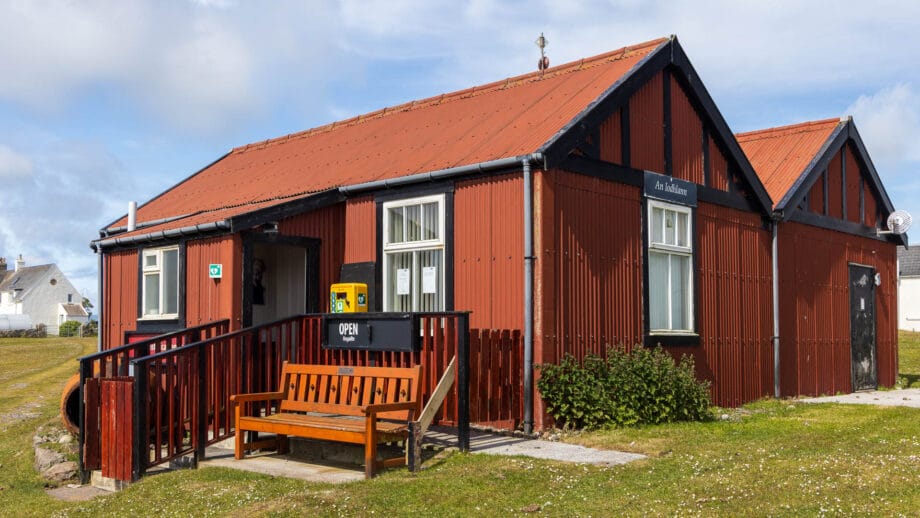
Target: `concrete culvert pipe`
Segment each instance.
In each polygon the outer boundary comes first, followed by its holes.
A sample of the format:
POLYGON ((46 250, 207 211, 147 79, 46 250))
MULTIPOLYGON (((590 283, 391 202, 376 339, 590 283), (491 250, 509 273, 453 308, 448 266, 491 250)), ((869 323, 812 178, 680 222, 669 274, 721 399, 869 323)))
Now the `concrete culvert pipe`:
POLYGON ((75 436, 79 433, 79 415, 80 403, 79 399, 80 395, 80 378, 79 374, 74 374, 66 383, 63 390, 60 403, 60 413, 63 424, 66 430, 75 436))

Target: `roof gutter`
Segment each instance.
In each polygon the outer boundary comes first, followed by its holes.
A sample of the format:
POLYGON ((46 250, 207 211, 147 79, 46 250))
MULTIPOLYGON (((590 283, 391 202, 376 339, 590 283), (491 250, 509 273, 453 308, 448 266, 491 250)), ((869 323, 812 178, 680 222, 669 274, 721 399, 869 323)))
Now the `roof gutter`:
POLYGON ((230 230, 231 226, 229 222, 225 220, 214 222, 188 226, 175 229, 171 229, 126 237, 117 237, 95 241, 90 243, 90 248, 96 251, 117 246, 121 246, 132 245, 140 243, 165 240, 186 236, 217 232, 230 230))
POLYGON ((545 168, 545 159, 542 153, 531 154, 482 162, 468 165, 454 167, 390 179, 380 180, 339 187, 338 191, 347 196, 358 194, 370 191, 395 188, 407 185, 430 182, 472 174, 490 172, 503 169, 519 168, 523 160, 529 163, 538 163, 545 168))
MULTIPOLYGON (((167 223, 188 217, 194 215, 193 213, 189 213, 180 215, 156 219, 135 224, 135 230, 167 223)), ((119 226, 117 227, 107 227, 100 229, 99 233, 101 238, 109 237, 116 234, 128 232, 128 226, 119 226)))

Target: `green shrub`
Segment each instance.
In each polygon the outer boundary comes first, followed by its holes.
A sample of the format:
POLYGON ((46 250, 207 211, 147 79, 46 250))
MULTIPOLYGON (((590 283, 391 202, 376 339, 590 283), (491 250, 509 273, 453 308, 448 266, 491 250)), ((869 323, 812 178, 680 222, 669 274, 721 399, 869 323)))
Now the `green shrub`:
POLYGON ((81 327, 81 323, 77 321, 68 321, 63 323, 59 327, 59 336, 64 337, 69 337, 77 335, 81 327))
POLYGON ((82 332, 81 336, 86 337, 92 337, 98 335, 98 321, 94 320, 90 320, 85 324, 83 324, 82 328, 82 332))
POLYGON ((630 353, 621 347, 608 349, 606 359, 590 354, 580 363, 569 354, 558 365, 548 364, 540 366, 542 373, 537 385, 551 415, 561 424, 568 427, 592 429, 608 426, 621 426, 710 419, 709 383, 695 380, 693 358, 685 354, 678 363, 659 347, 652 349, 637 346, 630 353))

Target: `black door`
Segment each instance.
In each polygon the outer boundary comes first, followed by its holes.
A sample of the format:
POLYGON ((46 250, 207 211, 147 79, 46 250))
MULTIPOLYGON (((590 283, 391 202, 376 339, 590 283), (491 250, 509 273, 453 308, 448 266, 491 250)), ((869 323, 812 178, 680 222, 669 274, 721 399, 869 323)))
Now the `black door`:
POLYGON ((851 336, 852 378, 854 391, 872 389, 877 388, 876 328, 875 307, 875 269, 863 266, 849 265, 849 272, 851 336))

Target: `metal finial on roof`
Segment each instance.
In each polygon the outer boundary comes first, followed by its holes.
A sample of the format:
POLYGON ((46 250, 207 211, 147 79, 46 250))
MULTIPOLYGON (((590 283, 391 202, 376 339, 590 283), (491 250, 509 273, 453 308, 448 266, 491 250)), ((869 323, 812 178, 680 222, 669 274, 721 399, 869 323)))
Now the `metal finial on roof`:
POLYGON ((538 70, 540 70, 542 76, 543 72, 549 67, 549 58, 545 54, 544 48, 548 45, 548 41, 541 32, 535 43, 540 49, 541 57, 538 63, 538 70))

